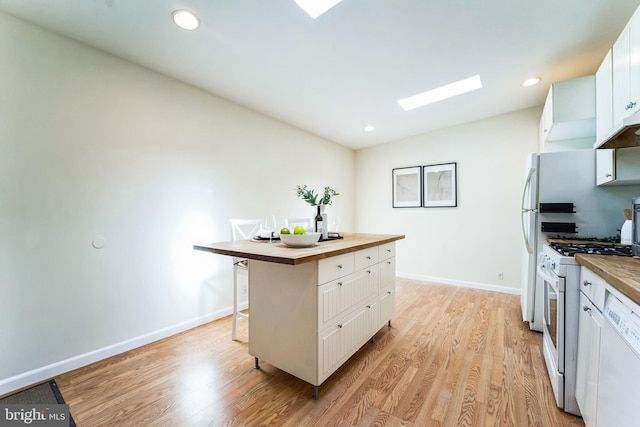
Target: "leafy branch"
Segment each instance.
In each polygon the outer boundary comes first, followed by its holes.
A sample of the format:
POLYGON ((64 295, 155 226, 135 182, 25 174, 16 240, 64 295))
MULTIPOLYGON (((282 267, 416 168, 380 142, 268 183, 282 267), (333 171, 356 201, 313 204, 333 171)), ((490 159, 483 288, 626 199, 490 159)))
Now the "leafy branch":
POLYGON ((329 187, 324 187, 324 191, 322 195, 318 194, 312 189, 308 189, 307 185, 298 185, 296 188, 297 195, 301 198, 306 202, 313 206, 322 205, 328 205, 332 204, 331 198, 339 195, 339 193, 329 187))

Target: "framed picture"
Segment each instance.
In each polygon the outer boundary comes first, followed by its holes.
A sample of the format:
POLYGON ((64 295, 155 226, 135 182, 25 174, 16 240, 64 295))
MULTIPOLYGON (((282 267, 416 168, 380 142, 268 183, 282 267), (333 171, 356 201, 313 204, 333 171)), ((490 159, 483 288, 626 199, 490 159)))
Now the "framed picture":
POLYGON ((396 168, 392 170, 392 193, 393 207, 397 208, 418 207, 422 207, 422 169, 419 165, 414 167, 396 168))
POLYGON ((441 164, 423 166, 423 207, 457 207, 457 164, 454 162, 441 164))

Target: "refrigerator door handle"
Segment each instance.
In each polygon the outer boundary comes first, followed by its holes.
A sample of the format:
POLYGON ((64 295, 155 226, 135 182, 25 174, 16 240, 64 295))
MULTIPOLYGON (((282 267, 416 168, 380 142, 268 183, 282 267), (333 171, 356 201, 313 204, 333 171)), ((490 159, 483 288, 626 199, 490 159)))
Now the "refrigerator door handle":
POLYGON ((524 210, 521 215, 521 222, 523 239, 525 244, 526 249, 529 254, 533 254, 533 249, 530 244, 526 234, 524 216, 526 212, 524 210))
POLYGON ((525 201, 528 187, 531 185, 531 179, 533 175, 536 171, 535 168, 530 168, 527 177, 523 191, 522 195, 521 210, 521 225, 523 238, 527 252, 532 255, 533 249, 530 244, 528 237, 526 233, 525 222, 524 218, 526 212, 537 212, 537 209, 531 209, 525 207, 525 201))
POLYGON ((534 167, 530 168, 527 176, 522 194, 521 206, 522 212, 526 212, 534 210, 529 208, 525 207, 525 203, 527 192, 528 187, 530 187, 531 183, 531 179, 533 175, 536 171, 534 167))

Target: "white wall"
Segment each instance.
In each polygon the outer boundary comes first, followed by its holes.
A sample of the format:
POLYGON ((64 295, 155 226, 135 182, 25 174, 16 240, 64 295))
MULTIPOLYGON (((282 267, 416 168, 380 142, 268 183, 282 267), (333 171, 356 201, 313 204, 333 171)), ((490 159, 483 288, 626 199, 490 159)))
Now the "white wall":
POLYGON ((230 313, 231 301, 231 261, 225 257, 192 250, 192 244, 230 240, 229 217, 261 217, 274 213, 282 224, 285 216, 313 216, 313 209, 295 196, 294 186, 303 183, 319 189, 328 184, 342 193, 328 211, 340 214, 343 229, 353 229, 354 151, 309 134, 182 83, 0 13, 0 289, 0 394, 69 369, 230 313), (106 242, 103 249, 93 248, 92 243, 106 242))
POLYGON ((521 191, 524 185, 526 153, 538 151, 538 125, 542 108, 532 108, 409 138, 405 140, 356 151, 356 225, 358 231, 406 234, 406 239, 397 243, 397 274, 422 280, 515 292, 519 292, 522 249, 520 218, 521 191), (443 208, 392 208, 392 168, 456 162, 458 174, 458 206, 443 208), (498 280, 498 272, 504 273, 504 279, 498 280))

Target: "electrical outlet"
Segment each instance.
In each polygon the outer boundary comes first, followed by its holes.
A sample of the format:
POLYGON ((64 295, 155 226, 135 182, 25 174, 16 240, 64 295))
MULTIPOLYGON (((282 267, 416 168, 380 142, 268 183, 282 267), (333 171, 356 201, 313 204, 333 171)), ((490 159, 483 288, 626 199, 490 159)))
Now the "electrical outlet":
POLYGON ((503 280, 504 278, 504 273, 502 272, 498 272, 497 278, 499 279, 497 280, 503 280))

